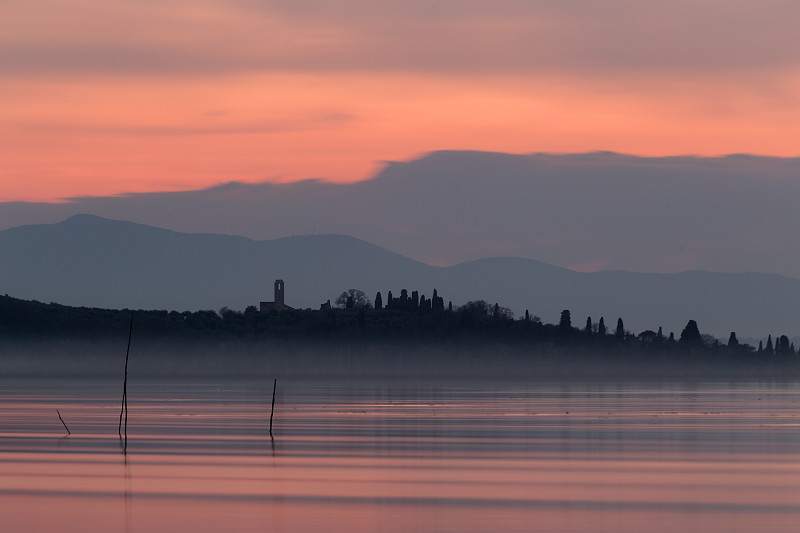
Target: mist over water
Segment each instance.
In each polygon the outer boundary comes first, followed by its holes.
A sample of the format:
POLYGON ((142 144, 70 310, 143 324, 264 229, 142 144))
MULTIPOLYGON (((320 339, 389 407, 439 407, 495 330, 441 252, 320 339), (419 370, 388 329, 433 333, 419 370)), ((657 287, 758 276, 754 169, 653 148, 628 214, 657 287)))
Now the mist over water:
MULTIPOLYGON (((799 370, 795 358, 765 357, 750 353, 737 358, 703 351, 681 350, 673 351, 619 350, 612 344, 602 349, 550 342, 532 344, 473 338, 421 341, 417 340, 401 341, 354 337, 334 340, 273 339, 262 343, 227 342, 216 340, 170 340, 134 339, 129 370, 131 379, 260 379, 271 382, 273 378, 337 380, 409 380, 413 382, 444 382, 465 380, 469 382, 563 381, 666 380, 779 379, 795 376, 799 370)), ((49 340, 6 341, 0 349, 0 377, 47 377, 66 381, 87 378, 122 379, 125 357, 125 339, 55 339, 49 340)))
POLYGON ((0 514, 8 531, 58 530, 63 531, 568 531, 795 531, 800 524, 799 387, 789 380, 615 380, 611 379, 541 380, 478 377, 454 379, 315 377, 278 376, 273 441, 268 434, 273 379, 245 377, 148 378, 131 374, 128 385, 129 408, 127 453, 123 455, 118 434, 122 376, 91 379, 61 377, 0 379, 0 514), (56 414, 57 408, 72 432, 68 437, 56 414))

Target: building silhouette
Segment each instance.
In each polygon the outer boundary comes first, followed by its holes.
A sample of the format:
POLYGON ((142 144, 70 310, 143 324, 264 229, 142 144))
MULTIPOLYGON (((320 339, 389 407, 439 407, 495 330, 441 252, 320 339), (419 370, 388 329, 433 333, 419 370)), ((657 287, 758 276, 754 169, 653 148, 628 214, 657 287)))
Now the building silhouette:
POLYGON ((284 281, 279 279, 274 281, 274 301, 268 302, 261 302, 259 307, 261 312, 277 311, 290 310, 294 309, 285 304, 285 288, 284 281))

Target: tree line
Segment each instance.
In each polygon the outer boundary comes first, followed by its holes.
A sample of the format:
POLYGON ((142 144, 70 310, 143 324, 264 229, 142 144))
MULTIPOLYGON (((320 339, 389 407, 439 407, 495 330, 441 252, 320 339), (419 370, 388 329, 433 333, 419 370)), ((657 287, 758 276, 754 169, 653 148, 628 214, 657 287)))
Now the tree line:
POLYGON ((126 335, 131 312, 135 314, 136 335, 147 339, 211 341, 251 344, 278 339, 284 340, 357 343, 389 341, 393 342, 498 343, 531 349, 539 353, 565 351, 588 354, 593 352, 687 354, 745 358, 759 356, 790 358, 799 354, 787 335, 769 336, 767 341, 755 347, 739 342, 733 331, 725 344, 712 336, 701 334, 697 321, 689 320, 677 338, 672 332, 665 336, 661 328, 635 334, 625 329, 623 318, 618 318, 614 327, 607 326, 603 316, 596 323, 589 316, 582 327, 574 327, 570 310, 562 310, 558 324, 548 324, 527 312, 516 320, 511 309, 481 300, 470 301, 460 306, 445 301, 435 288, 430 299, 415 290, 402 289, 397 296, 389 290, 385 299, 379 291, 372 302, 361 290, 349 289, 336 298, 335 307, 328 305, 319 310, 290 310, 261 312, 253 305, 240 312, 224 307, 218 311, 114 310, 60 305, 0 296, 0 348, 4 342, 23 339, 33 340, 99 338, 126 335))

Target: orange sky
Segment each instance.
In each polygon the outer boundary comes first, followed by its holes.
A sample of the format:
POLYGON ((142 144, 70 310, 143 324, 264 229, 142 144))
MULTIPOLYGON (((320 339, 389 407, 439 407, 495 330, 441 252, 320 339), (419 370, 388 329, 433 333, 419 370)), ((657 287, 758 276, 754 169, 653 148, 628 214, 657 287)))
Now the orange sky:
POLYGON ((752 153, 785 156, 800 156, 800 38, 796 29, 800 8, 798 2, 634 1, 582 2, 443 0, 434 6, 415 0, 393 8, 364 1, 155 0, 136 4, 114 0, 8 0, 0 28, 0 200, 54 200, 62 197, 200 188, 228 181, 290 180, 316 178, 339 181, 363 179, 375 172, 382 160, 404 160, 439 148, 518 152, 610 150, 645 155, 752 153))

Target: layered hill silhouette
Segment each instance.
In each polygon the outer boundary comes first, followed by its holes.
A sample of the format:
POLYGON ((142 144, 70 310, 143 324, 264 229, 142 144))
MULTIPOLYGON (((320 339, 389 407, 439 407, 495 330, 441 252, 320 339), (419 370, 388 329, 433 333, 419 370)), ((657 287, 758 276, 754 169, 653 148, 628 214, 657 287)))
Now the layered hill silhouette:
POLYGON ((185 233, 89 215, 76 215, 60 223, 22 226, 0 232, 0 292, 15 297, 69 305, 112 308, 189 310, 230 308, 241 309, 272 298, 272 281, 282 278, 286 284, 286 303, 296 308, 315 308, 349 288, 363 289, 371 299, 377 291, 418 290, 429 297, 434 289, 456 306, 478 298, 509 307, 519 315, 527 309, 547 322, 557 322, 562 309, 570 309, 575 325, 581 325, 589 315, 596 322, 602 315, 610 325, 622 316, 627 329, 637 332, 648 329, 679 332, 690 318, 698 321, 702 331, 726 338, 731 330, 741 337, 800 333, 800 280, 771 274, 691 272, 672 274, 643 274, 617 271, 582 273, 527 259, 509 258, 480 259, 451 267, 434 267, 402 256, 353 237, 338 235, 315 235, 258 241, 236 236, 185 233))
POLYGON ((568 154, 512 154, 441 150, 410 161, 388 163, 370 180, 340 185, 312 180, 292 183, 226 184, 204 190, 77 198, 61 203, 0 203, 0 230, 27 223, 58 222, 74 214, 88 213, 192 233, 206 232, 245 236, 254 239, 272 239, 295 234, 341 234, 353 236, 430 264, 451 265, 481 257, 509 256, 530 258, 583 271, 618 269, 647 272, 674 272, 697 269, 721 272, 769 272, 800 278, 800 254, 796 253, 797 201, 800 196, 800 159, 734 155, 722 157, 639 157, 610 153, 568 154))

